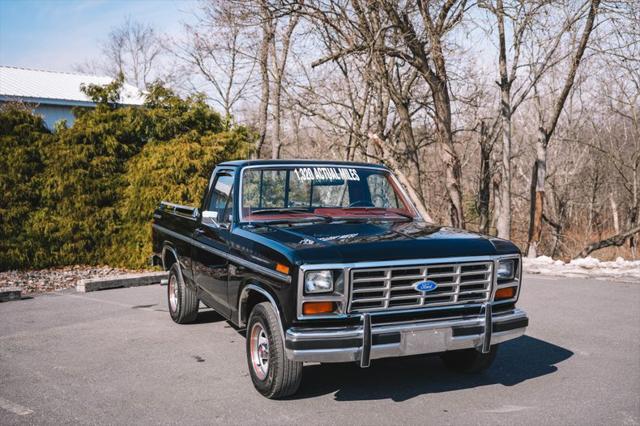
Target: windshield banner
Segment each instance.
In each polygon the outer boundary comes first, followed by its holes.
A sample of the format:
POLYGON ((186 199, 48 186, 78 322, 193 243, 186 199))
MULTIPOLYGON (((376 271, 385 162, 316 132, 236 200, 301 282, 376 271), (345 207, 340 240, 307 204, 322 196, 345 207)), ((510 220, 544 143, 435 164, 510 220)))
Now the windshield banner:
POLYGON ((310 168, 296 168, 294 171, 297 179, 301 181, 320 180, 337 180, 356 181, 360 181, 360 178, 356 169, 352 168, 321 167, 312 167, 310 168))

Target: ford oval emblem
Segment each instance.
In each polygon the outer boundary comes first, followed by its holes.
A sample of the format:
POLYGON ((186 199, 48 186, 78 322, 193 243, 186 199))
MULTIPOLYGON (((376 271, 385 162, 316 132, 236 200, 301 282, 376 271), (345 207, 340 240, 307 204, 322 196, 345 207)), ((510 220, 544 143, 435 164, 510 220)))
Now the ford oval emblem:
POLYGON ((436 282, 429 280, 425 280, 427 281, 422 281, 414 283, 413 286, 416 291, 427 292, 434 291, 437 287, 437 283, 434 283, 436 282))

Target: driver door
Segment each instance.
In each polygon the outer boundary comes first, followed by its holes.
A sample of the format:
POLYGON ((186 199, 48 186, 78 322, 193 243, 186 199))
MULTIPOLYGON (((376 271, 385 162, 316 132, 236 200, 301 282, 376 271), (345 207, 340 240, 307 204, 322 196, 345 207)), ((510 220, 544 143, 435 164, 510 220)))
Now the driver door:
POLYGON ((233 193, 234 171, 224 169, 217 171, 212 184, 202 212, 194 233, 194 239, 208 248, 208 250, 199 245, 195 245, 194 268, 194 277, 199 289, 199 297, 222 315, 228 317, 230 313, 229 301, 227 295, 229 261, 223 254, 230 252, 228 243, 231 223, 233 215, 233 193))

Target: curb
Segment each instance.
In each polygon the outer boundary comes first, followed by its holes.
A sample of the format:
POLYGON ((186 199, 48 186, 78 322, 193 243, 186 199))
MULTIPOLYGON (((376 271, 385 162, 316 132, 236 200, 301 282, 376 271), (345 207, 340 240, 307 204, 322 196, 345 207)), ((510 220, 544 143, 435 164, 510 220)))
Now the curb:
POLYGON ((148 272, 150 273, 131 274, 121 275, 114 277, 106 277, 86 279, 80 280, 76 286, 76 292, 89 292, 108 289, 141 286, 156 284, 167 278, 167 272, 148 272))
POLYGON ((14 300, 20 300, 21 298, 22 289, 19 287, 0 287, 0 302, 6 302, 14 300))

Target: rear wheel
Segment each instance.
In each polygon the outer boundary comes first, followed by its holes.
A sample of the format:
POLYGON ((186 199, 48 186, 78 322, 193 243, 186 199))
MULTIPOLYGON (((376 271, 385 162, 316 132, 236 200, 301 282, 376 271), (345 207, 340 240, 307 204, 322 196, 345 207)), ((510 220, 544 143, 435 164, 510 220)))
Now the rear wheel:
POLYGON ((186 286, 177 263, 174 263, 169 270, 169 276, 167 288, 167 297, 169 310, 172 320, 179 324, 183 324, 192 322, 196 319, 198 312, 199 302, 195 292, 186 286))
POLYGON ((498 345, 493 345, 488 353, 484 354, 474 349, 468 349, 451 351, 441 354, 441 358, 446 366, 453 371, 472 374, 481 372, 489 368, 495 360, 498 349, 498 345))
POLYGON ((295 362, 288 359, 285 354, 283 342, 284 342, 277 315, 271 304, 266 301, 255 306, 250 316, 247 327, 246 351, 249 370, 255 388, 264 396, 271 399, 282 398, 294 394, 300 386, 302 374, 302 362, 295 362))

